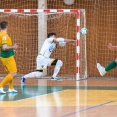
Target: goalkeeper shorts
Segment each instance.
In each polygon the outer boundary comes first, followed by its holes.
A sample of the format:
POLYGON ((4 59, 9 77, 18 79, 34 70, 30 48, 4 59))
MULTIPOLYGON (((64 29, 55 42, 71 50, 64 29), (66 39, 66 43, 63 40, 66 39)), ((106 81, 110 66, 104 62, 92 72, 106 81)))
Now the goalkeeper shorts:
POLYGON ((36 70, 44 70, 48 67, 46 66, 51 66, 52 62, 56 59, 51 58, 47 58, 41 55, 38 55, 36 59, 37 66, 36 70))

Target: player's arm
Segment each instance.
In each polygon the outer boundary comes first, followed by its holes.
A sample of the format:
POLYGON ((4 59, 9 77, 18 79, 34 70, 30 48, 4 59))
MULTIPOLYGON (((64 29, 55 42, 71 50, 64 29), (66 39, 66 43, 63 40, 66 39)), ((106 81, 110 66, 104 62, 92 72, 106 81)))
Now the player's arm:
POLYGON ((12 46, 8 46, 7 44, 3 44, 2 47, 3 50, 12 50, 10 49, 16 50, 18 46, 19 45, 15 44, 12 46))
POLYGON ((12 50, 10 49, 16 50, 18 46, 19 45, 15 44, 12 46, 8 46, 7 40, 7 36, 2 36, 2 41, 1 39, 2 43, 2 49, 5 50, 12 50))
POLYGON ((112 50, 116 50, 117 48, 117 46, 113 46, 110 42, 108 45, 108 48, 112 50))
POLYGON ((54 38, 54 42, 62 42, 71 43, 69 42, 73 43, 77 41, 76 40, 70 39, 58 38, 54 38))
POLYGON ((70 39, 58 38, 49 38, 46 40, 50 43, 55 42, 59 42, 57 43, 62 42, 67 42, 65 43, 74 42, 72 43, 76 42, 76 40, 70 39))
POLYGON ((56 45, 59 46, 65 46, 67 42, 68 43, 72 43, 75 44, 76 40, 70 39, 58 38, 57 38, 53 40, 55 41, 53 42, 57 42, 60 43, 56 45))

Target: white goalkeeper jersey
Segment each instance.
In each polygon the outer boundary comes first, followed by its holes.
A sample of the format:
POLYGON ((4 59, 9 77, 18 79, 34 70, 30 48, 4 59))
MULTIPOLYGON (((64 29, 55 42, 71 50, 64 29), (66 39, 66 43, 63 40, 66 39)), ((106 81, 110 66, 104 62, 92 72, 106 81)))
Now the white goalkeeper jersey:
POLYGON ((44 45, 43 43, 40 53, 42 55, 45 57, 49 58, 54 48, 56 48, 56 44, 54 43, 54 39, 52 38, 48 38, 44 41, 44 45))

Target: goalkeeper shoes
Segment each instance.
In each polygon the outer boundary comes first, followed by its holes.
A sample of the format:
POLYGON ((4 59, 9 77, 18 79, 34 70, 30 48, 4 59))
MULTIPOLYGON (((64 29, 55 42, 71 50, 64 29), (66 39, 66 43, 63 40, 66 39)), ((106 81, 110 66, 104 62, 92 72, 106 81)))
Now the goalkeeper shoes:
POLYGON ((101 76, 104 76, 106 73, 105 68, 98 63, 97 64, 97 68, 101 76))
POLYGON ((24 75, 21 79, 21 84, 25 84, 26 78, 25 80, 24 75))
POLYGON ((51 77, 51 80, 62 81, 62 79, 57 77, 51 77))

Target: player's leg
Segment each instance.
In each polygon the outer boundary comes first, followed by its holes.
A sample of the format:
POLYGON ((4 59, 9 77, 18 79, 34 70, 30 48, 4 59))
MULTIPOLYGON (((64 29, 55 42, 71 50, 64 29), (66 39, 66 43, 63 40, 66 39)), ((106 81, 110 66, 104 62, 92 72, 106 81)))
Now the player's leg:
POLYGON ((5 85, 11 81, 13 80, 13 76, 10 74, 8 74, 2 81, 0 84, 0 93, 7 93, 5 92, 4 91, 3 89, 4 85, 5 85))
POLYGON ((5 67, 5 68, 9 73, 3 80, 0 84, 0 92, 2 93, 3 92, 4 94, 3 90, 4 84, 5 86, 8 82, 9 84, 9 88, 8 93, 10 89, 12 93, 13 92, 17 92, 13 87, 13 79, 17 74, 17 69, 16 64, 14 58, 15 57, 11 57, 9 58, 1 58, 1 60, 2 62, 5 67))
MULTIPOLYGON (((43 70, 46 68, 43 67, 45 63, 45 60, 43 56, 39 55, 38 55, 36 60, 37 66, 36 71, 34 72, 32 72, 23 76, 21 79, 21 84, 24 84, 27 78, 40 78, 43 72, 43 70)), ((46 64, 46 66, 47 66, 47 65, 46 64)))
POLYGON ((48 65, 48 66, 53 65, 55 65, 53 76, 52 75, 51 80, 63 81, 62 80, 62 79, 57 77, 58 74, 62 65, 63 65, 63 62, 61 60, 55 59, 50 59, 50 61, 48 65))
POLYGON ((19 92, 13 88, 13 82, 14 78, 17 74, 18 73, 14 72, 10 74, 14 77, 13 78, 10 82, 9 80, 9 88, 8 92, 10 93, 14 92, 15 93, 19 92))
POLYGON ((113 69, 117 66, 117 59, 111 62, 106 66, 105 71, 107 72, 113 69))
POLYGON ((38 70, 34 72, 32 72, 23 76, 21 80, 21 83, 24 84, 27 78, 40 78, 43 72, 42 70, 38 70))
POLYGON ((13 56, 12 58, 11 56, 11 61, 10 61, 8 66, 8 70, 12 76, 14 78, 10 81, 9 82, 9 88, 8 92, 12 92, 17 93, 18 91, 13 88, 13 81, 15 77, 17 74, 17 68, 16 63, 13 56))
POLYGON ((9 88, 8 92, 17 92, 13 87, 13 79, 15 76, 11 74, 16 74, 14 73, 9 73, 3 80, 0 84, 0 89, 4 90, 3 89, 3 88, 8 82, 9 84, 9 88))
POLYGON ((98 63, 97 62, 97 67, 99 72, 101 76, 105 75, 107 72, 113 69, 117 66, 117 59, 113 61, 108 64, 105 68, 98 63))

